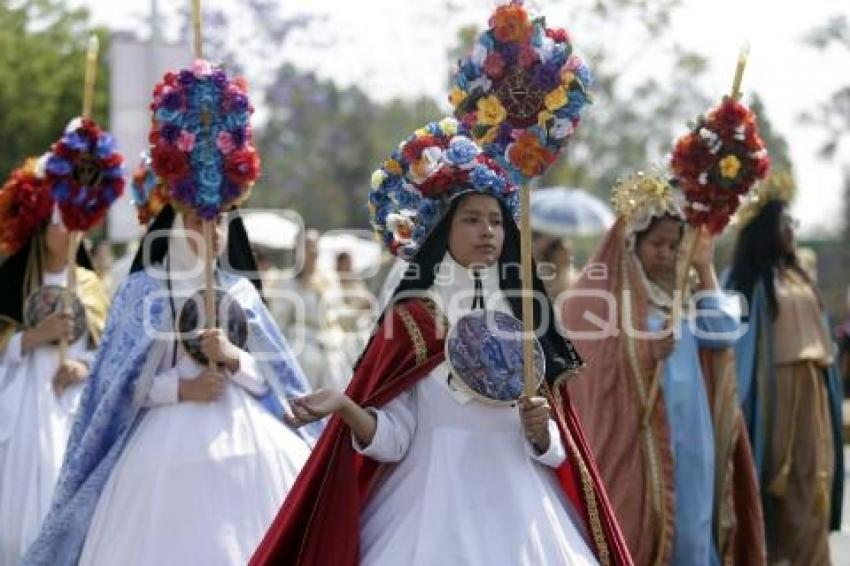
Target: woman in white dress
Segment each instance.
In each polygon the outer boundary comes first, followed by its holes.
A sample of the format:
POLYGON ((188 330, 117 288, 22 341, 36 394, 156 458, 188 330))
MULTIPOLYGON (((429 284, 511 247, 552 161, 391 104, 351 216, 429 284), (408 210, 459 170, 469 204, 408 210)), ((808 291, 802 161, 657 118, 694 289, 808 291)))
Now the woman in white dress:
MULTIPOLYGON (((218 365, 214 370, 198 363, 171 330, 183 304, 204 285, 199 257, 201 219, 193 213, 177 214, 168 206, 151 226, 129 276, 117 294, 102 347, 71 441, 55 504, 41 534, 25 558, 24 564, 159 564, 244 565, 265 531, 308 455, 318 429, 297 433, 282 423, 286 397, 306 393, 305 381, 251 281, 220 268, 216 270, 217 287, 224 290, 243 310, 247 320, 247 341, 242 349, 234 344, 231 328, 203 331, 197 345, 201 353, 218 365)), ((253 257, 240 219, 236 215, 227 234, 225 218, 217 219, 216 252, 225 248, 228 268, 252 271, 253 257)))
MULTIPOLYGON (((511 404, 489 404, 458 386, 447 362, 443 322, 451 326, 478 307, 515 316, 519 313, 519 236, 513 217, 517 209, 516 192, 493 161, 486 159, 452 119, 423 128, 431 137, 415 136, 392 157, 399 163, 384 168, 406 172, 403 183, 379 174, 374 192, 419 191, 422 203, 403 203, 419 213, 425 230, 413 229, 414 238, 403 240, 389 233, 391 252, 413 243, 408 271, 358 365, 346 393, 324 388, 292 403, 296 424, 306 424, 333 414, 330 424, 251 564, 409 565, 456 564, 479 566, 626 564, 630 562, 588 452, 582 448, 582 434, 566 403, 547 393, 557 379, 575 373, 582 361, 554 327, 551 307, 537 278, 537 322, 548 316, 540 340, 548 368, 540 392, 511 404), (416 175, 417 159, 430 160, 434 172, 445 168, 453 183, 435 196, 427 178, 416 175)), ((393 206, 403 198, 398 193, 385 200, 373 193, 379 235, 384 236, 380 202, 393 206)))
POLYGON ((36 536, 49 507, 82 388, 106 315, 108 299, 83 247, 79 247, 76 273, 77 295, 81 301, 85 318, 76 321, 73 315, 52 309, 51 301, 62 295, 58 288, 67 286, 69 234, 55 209, 48 203, 43 212, 47 218, 34 218, 39 224, 31 235, 17 234, 15 239, 23 244, 17 251, 3 245, 4 250, 13 252, 0 267, 0 566, 17 564, 26 548, 36 536), (27 326, 24 315, 26 299, 38 290, 31 304, 45 316, 38 322, 27 326), (64 362, 60 360, 59 337, 69 342, 64 362))

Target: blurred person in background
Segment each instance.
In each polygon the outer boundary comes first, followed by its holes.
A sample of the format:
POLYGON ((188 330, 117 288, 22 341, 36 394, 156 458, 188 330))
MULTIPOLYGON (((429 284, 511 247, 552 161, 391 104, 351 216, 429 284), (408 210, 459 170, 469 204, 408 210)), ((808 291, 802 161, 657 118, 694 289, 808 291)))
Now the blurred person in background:
POLYGON ((535 232, 533 236, 533 252, 537 267, 538 275, 543 281, 547 292, 551 300, 557 304, 558 296, 570 287, 576 276, 573 266, 571 243, 563 238, 546 234, 541 232, 535 232))
POLYGON ((93 246, 93 255, 92 260, 94 269, 104 286, 111 291, 114 287, 112 279, 112 268, 115 260, 111 244, 108 239, 102 239, 93 246))
POLYGON ((843 480, 843 463, 840 380, 834 362, 834 346, 829 333, 821 298, 812 276, 796 253, 794 221, 788 209, 794 187, 777 179, 765 181, 756 198, 739 211, 740 230, 726 287, 742 294, 748 305, 747 332, 735 346, 739 396, 746 419, 762 490, 769 563, 795 565, 830 564, 828 531, 840 527, 843 480))
POLYGON ((377 304, 362 278, 354 271, 352 257, 348 251, 337 253, 335 260, 336 274, 336 285, 325 295, 324 299, 331 318, 343 332, 343 350, 351 368, 366 345, 371 327, 377 317, 377 304))
POLYGON ((339 390, 344 389, 352 369, 343 350, 342 334, 330 318, 323 298, 333 286, 332 279, 318 270, 318 242, 320 235, 316 229, 306 229, 299 237, 297 247, 300 263, 293 277, 288 277, 282 274, 269 281, 269 288, 266 293, 272 314, 285 335, 313 389, 328 388, 339 390))

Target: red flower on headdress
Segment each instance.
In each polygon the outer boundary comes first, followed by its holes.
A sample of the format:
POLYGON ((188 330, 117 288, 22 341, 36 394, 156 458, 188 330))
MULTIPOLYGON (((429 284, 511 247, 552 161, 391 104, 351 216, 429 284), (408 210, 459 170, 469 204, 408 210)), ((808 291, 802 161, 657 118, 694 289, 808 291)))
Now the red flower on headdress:
POLYGON ((260 159, 258 153, 252 148, 245 148, 233 152, 229 155, 225 167, 225 173, 228 179, 234 183, 240 186, 256 180, 259 175, 260 167, 260 159))
POLYGON ((156 175, 173 183, 174 183, 187 176, 190 170, 186 159, 183 153, 177 147, 167 144, 162 143, 155 146, 152 150, 151 154, 153 166, 156 175))
POLYGON ((494 51, 487 56, 484 62, 484 68, 485 72, 490 79, 497 80, 503 76, 506 64, 503 57, 499 53, 494 51))
POLYGON ((428 148, 434 146, 441 146, 438 139, 433 136, 429 135, 418 137, 405 144, 402 152, 403 158, 409 162, 418 161, 421 157, 423 152, 428 148))
POLYGON ((571 43, 571 39, 568 32, 562 28, 546 28, 545 32, 546 36, 552 39, 556 42, 561 43, 571 43))
POLYGON ((460 170, 453 167, 443 166, 426 180, 418 187, 423 196, 430 198, 436 198, 463 183, 467 180, 468 174, 466 171, 460 170))
POLYGON ((18 251, 29 239, 42 223, 50 217, 54 203, 47 180, 36 178, 35 171, 36 159, 28 159, 22 167, 15 169, 0 190, 0 253, 10 255, 18 251))

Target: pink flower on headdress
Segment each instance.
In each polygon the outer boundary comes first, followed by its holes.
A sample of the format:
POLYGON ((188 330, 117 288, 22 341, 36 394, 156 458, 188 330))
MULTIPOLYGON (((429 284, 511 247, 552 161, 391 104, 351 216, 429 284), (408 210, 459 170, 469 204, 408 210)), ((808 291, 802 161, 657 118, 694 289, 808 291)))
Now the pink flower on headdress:
POLYGON ((177 140, 176 144, 179 150, 186 153, 190 152, 194 149, 195 143, 195 135, 185 130, 182 130, 177 140))
POLYGON ((573 53, 568 59, 564 67, 564 70, 575 71, 581 68, 583 64, 583 61, 581 57, 573 53))
POLYGON ((212 66, 210 62, 204 59, 195 59, 192 64, 192 72, 196 78, 200 79, 208 76, 212 74, 212 66))
POLYGON ((218 135, 216 139, 216 144, 219 149, 221 153, 226 155, 231 153, 235 149, 235 145, 232 138, 231 133, 222 131, 218 135))

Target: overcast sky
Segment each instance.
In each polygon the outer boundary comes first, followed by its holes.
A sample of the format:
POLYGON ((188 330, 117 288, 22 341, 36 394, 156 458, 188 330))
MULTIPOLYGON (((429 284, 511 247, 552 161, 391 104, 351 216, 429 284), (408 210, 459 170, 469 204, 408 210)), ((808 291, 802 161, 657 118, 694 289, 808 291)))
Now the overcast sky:
MULTIPOLYGON (((794 208, 806 233, 821 225, 834 230, 839 224, 841 205, 841 162, 850 163, 850 152, 845 146, 842 158, 833 163, 821 161, 814 154, 822 138, 818 131, 801 126, 798 117, 808 106, 825 99, 849 77, 850 55, 837 49, 823 54, 802 44, 800 39, 809 29, 833 15, 850 12, 847 0, 809 0, 803 3, 762 0, 683 0, 684 6, 675 13, 672 32, 681 43, 708 58, 710 66, 705 85, 707 92, 727 93, 739 46, 745 39, 751 43, 751 55, 743 90, 756 89, 764 97, 771 120, 789 140, 801 190, 794 208)), ((454 42, 457 26, 463 23, 484 23, 494 0, 469 1, 462 14, 445 17, 442 0, 308 0, 294 2, 280 1, 283 12, 311 13, 325 18, 326 35, 335 39, 331 57, 327 48, 302 40, 288 47, 285 56, 302 66, 344 84, 358 84, 378 100, 426 94, 443 100, 448 66, 446 52, 454 42)), ((143 0, 119 3, 112 0, 71 0, 72 4, 88 5, 96 22, 118 29, 134 28, 147 35, 139 19, 148 13, 150 3, 143 0)), ((636 79, 654 71, 655 60, 664 53, 654 53, 622 70, 636 79)), ((558 20, 556 10, 547 10, 546 0, 532 1, 531 6, 541 8, 551 25, 570 27, 574 36, 583 31, 558 20)), ((162 13, 171 15, 177 0, 159 0, 162 13)), ((251 74, 263 75, 262 61, 248 71, 249 82, 259 82, 251 74)), ((205 0, 210 4, 237 6, 239 0, 205 0)), ((164 23, 167 30, 176 27, 173 21, 164 23)))

